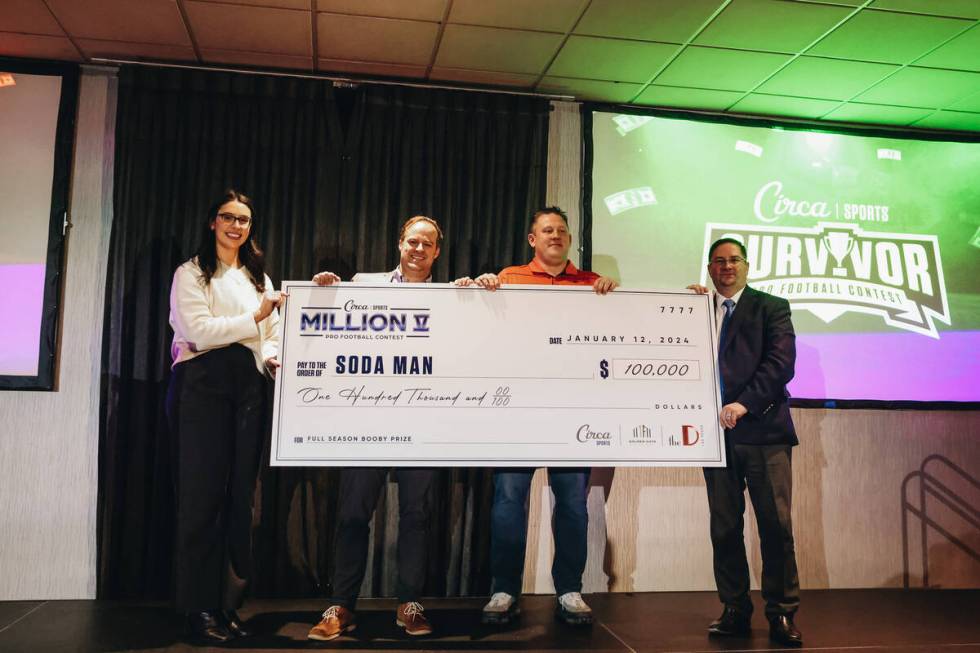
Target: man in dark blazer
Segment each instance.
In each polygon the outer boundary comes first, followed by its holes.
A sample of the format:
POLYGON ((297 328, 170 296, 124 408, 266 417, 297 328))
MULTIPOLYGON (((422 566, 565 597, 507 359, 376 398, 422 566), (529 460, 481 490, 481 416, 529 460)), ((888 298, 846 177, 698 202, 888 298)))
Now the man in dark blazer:
POLYGON ((738 240, 722 238, 711 245, 707 268, 716 290, 714 298, 719 328, 719 361, 723 407, 719 418, 725 429, 727 468, 704 468, 709 506, 715 580, 725 611, 708 627, 711 636, 748 636, 753 607, 749 596, 750 580, 743 535, 744 493, 747 486, 758 524, 763 565, 762 590, 771 639, 783 645, 801 646, 803 637, 792 620, 799 604, 799 586, 791 519, 792 449, 798 442, 789 409, 786 385, 794 376, 795 338, 788 301, 747 287, 748 266, 745 247, 738 240))

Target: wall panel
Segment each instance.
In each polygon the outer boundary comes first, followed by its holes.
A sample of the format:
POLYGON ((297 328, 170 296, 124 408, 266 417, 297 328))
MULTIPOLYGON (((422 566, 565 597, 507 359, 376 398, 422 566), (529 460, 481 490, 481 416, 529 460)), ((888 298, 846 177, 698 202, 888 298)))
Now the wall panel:
MULTIPOLYGON (((802 445, 794 449, 794 527, 802 588, 903 587, 906 565, 911 587, 922 587, 924 568, 931 587, 980 588, 980 531, 951 506, 957 497, 974 511, 980 510, 980 413, 973 411, 904 411, 792 409, 802 445), (931 455, 942 456, 927 463, 928 482, 941 496, 926 493, 926 517, 934 523, 926 528, 926 559, 922 554, 922 519, 902 503, 904 485, 913 509, 921 505, 919 467, 931 455), (945 461, 966 471, 965 478, 945 461), (953 541, 958 539, 972 555, 953 541)), ((673 591, 714 589, 704 483, 699 469, 616 469, 596 471, 590 501, 590 552, 585 591, 673 591)), ((553 545, 548 527, 552 500, 541 472, 535 478, 524 590, 539 593, 551 592, 550 563, 553 545)), ((750 507, 745 530, 754 587, 758 587, 761 570, 758 541, 750 507)))
POLYGON ((54 392, 0 392, 0 484, 0 580, 0 600, 94 598, 96 589, 96 516, 99 390, 105 267, 111 219, 113 136, 115 109, 115 73, 89 68, 81 75, 71 195, 72 230, 67 243, 57 388, 54 392))

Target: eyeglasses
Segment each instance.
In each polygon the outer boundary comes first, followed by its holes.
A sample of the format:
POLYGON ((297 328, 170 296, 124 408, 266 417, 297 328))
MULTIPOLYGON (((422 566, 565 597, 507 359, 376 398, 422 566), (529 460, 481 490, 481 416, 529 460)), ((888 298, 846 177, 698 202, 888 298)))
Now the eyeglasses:
POLYGON ((241 215, 237 215, 229 213, 220 213, 216 216, 223 224, 228 225, 237 222, 238 225, 242 227, 249 227, 252 219, 250 216, 241 215))
POLYGON ((732 256, 734 257, 725 258, 719 257, 711 259, 710 263, 712 265, 720 267, 725 265, 726 263, 735 266, 747 260, 740 256, 732 256))

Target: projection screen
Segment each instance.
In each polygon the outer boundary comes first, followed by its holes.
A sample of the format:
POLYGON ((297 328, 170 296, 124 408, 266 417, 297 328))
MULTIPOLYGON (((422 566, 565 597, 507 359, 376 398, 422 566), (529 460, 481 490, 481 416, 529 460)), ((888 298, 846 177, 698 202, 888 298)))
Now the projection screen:
POLYGON ((57 348, 56 341, 61 267, 66 219, 75 103, 77 96, 77 71, 74 67, 52 64, 26 63, 0 59, 0 226, 0 283, 5 299, 0 318, 0 389, 53 389, 57 348))
POLYGON ((721 237, 735 237, 747 247, 750 286, 789 299, 797 335, 796 376, 788 390, 801 399, 906 402, 978 402, 980 395, 980 143, 895 137, 873 133, 832 133, 787 126, 699 121, 672 117, 590 110, 585 117, 585 206, 592 268, 630 287, 675 288, 698 282, 711 287, 706 268, 709 243, 721 237))

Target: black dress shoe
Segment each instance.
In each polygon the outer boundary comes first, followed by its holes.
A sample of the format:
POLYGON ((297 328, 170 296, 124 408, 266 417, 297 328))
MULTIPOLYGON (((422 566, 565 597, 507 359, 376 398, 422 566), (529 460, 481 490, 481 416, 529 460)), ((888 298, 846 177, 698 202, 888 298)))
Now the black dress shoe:
POLYGON ((770 639, 775 642, 787 646, 797 647, 802 646, 803 640, 802 635, 798 628, 794 624, 792 615, 781 615, 769 618, 770 628, 770 639))
POLYGON ((194 641, 205 644, 217 644, 231 641, 234 637, 224 623, 223 619, 218 611, 201 611, 187 614, 189 635, 194 641))
POLYGON ((751 633, 750 615, 739 611, 732 607, 726 606, 721 616, 710 624, 708 628, 709 635, 714 636, 747 636, 751 633))
POLYGON ((221 612, 227 628, 232 635, 240 638, 245 637, 249 637, 253 634, 251 630, 246 629, 235 610, 226 610, 221 612))

